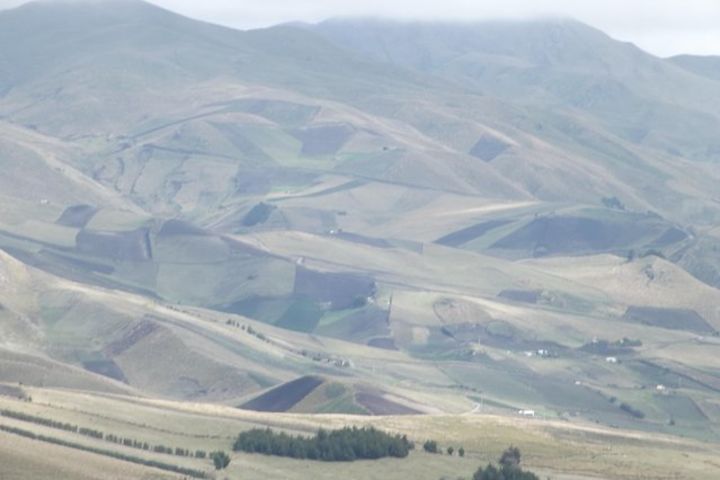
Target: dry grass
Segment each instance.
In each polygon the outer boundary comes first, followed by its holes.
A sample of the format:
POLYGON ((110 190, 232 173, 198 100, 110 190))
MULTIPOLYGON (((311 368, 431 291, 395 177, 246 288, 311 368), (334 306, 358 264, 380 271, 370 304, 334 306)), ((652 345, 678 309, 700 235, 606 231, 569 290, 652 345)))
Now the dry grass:
POLYGON ((156 480, 177 479, 177 475, 165 474, 156 470, 93 454, 27 439, 6 433, 0 431, 0 478, 7 480, 51 479, 56 480, 125 480, 129 478, 147 480, 156 480))
MULTIPOLYGON (((481 415, 442 415, 391 417, 360 417, 341 415, 264 414, 215 405, 197 404, 118 396, 98 395, 47 389, 28 389, 35 401, 29 404, 0 397, 0 406, 99 429, 114 430, 131 437, 190 448, 229 449, 233 436, 239 431, 256 426, 268 426, 293 432, 309 432, 319 427, 338 428, 347 425, 370 425, 407 435, 418 443, 432 437, 443 446, 463 446, 468 453, 464 459, 415 451, 409 458, 339 464, 294 460, 243 454, 233 455, 233 462, 226 474, 228 478, 257 479, 267 478, 304 479, 360 478, 437 480, 442 477, 470 476, 477 466, 496 459, 500 452, 510 444, 519 445, 528 467, 555 478, 682 479, 708 479, 720 475, 720 467, 714 459, 717 446, 685 439, 639 432, 615 430, 594 425, 481 415)), ((81 453, 35 442, 36 449, 27 448, 22 461, 18 460, 8 463, 13 472, 22 472, 21 464, 26 462, 40 473, 51 467, 68 472, 64 478, 98 478, 93 472, 96 467, 106 469, 110 478, 119 478, 135 467, 90 455, 95 461, 81 461, 82 467, 73 477, 78 461, 65 466, 65 461, 81 453)), ((0 459, 17 455, 17 445, 24 445, 28 441, 10 442, 0 435, 0 459)), ((208 468, 207 461, 160 456, 163 460, 196 468, 208 468)), ((27 429, 49 433, 44 427, 23 424, 27 429)), ((67 432, 50 431, 54 436, 78 437, 67 432)), ((99 442, 107 448, 119 448, 103 442, 99 442)), ((2 423, 14 422, 3 418, 2 423)), ((80 438, 85 443, 94 441, 80 438)))

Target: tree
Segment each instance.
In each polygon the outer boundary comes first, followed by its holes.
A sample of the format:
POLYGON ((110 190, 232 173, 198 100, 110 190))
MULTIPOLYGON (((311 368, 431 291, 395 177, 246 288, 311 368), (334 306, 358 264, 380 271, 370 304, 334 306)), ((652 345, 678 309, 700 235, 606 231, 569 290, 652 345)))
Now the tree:
POLYGON ((451 456, 452 456, 454 452, 454 448, 451 446, 450 445, 447 449, 447 454, 451 456))
POLYGON ((488 464, 484 470, 482 467, 477 470, 473 477, 473 480, 506 480, 503 472, 496 467, 492 464, 488 464))
POLYGON ((216 470, 221 470, 227 468, 230 463, 230 459, 229 455, 222 451, 211 452, 211 457, 215 466, 216 470))
POLYGON ((464 457, 465 455, 465 451, 464 447, 460 447, 458 450, 458 454, 460 457, 464 457))
POLYGON ((426 452, 431 453, 438 453, 438 446, 436 441, 432 440, 428 440, 423 444, 423 448, 426 452))
POLYGON ((613 196, 614 197, 604 197, 601 199, 602 203, 606 208, 619 210, 623 211, 627 209, 624 204, 617 197, 613 196))
POLYGON ((499 461, 500 465, 504 468, 513 469, 518 469, 521 461, 521 452, 517 447, 511 446, 503 452, 499 461))
POLYGON ((492 464, 488 464, 484 469, 481 466, 475 473, 472 480, 540 480, 533 472, 523 471, 520 467, 521 454, 517 447, 512 446, 503 452, 499 461, 499 468, 492 464))

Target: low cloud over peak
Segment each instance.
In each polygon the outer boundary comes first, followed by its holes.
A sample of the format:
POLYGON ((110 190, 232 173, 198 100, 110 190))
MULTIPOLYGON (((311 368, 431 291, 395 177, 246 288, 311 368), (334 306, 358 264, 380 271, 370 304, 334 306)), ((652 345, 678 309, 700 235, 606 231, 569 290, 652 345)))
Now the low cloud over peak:
MULTIPOLYGON (((720 55, 720 3, 716 0, 690 0, 683 2, 672 0, 637 0, 630 2, 623 0, 586 1, 580 2, 569 0, 506 0, 502 2, 467 0, 447 0, 443 2, 398 0, 368 0, 361 2, 350 0, 266 0, 262 2, 239 2, 228 0, 152 0, 158 5, 192 17, 239 28, 252 28, 292 21, 314 22, 337 16, 371 16, 409 19, 440 20, 526 19, 544 16, 556 16, 571 17, 594 26, 621 40, 630 41, 657 55, 666 56, 682 53, 709 54, 720 55)), ((0 8, 9 8, 26 2, 22 0, 0 0, 0 8)), ((46 1, 108 1, 104 0, 41 0, 46 1)))

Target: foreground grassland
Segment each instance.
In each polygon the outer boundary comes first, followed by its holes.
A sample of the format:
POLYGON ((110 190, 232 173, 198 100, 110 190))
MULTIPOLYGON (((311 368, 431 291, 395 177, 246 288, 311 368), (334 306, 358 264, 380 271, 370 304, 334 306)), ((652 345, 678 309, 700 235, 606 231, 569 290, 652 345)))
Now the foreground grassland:
MULTIPOLYGON (((501 451, 510 444, 521 447, 527 467, 546 477, 558 479, 611 478, 624 479, 698 479, 717 478, 720 474, 720 464, 716 460, 717 445, 680 438, 604 428, 586 424, 472 414, 387 417, 361 417, 342 415, 263 414, 214 405, 171 402, 133 397, 91 394, 60 390, 29 388, 32 403, 0 396, 0 409, 13 411, 72 424, 145 442, 208 452, 219 449, 230 451, 233 438, 239 431, 265 426, 294 433, 310 433, 319 427, 338 428, 347 425, 372 425, 391 432, 403 433, 416 443, 435 438, 443 448, 464 446, 466 457, 429 454, 416 449, 408 458, 346 463, 328 463, 244 454, 232 454, 232 464, 216 478, 243 479, 316 479, 355 478, 436 480, 442 478, 470 477, 477 467, 497 458, 501 451)), ((0 457, 4 479, 49 478, 69 479, 146 478, 178 478, 172 474, 99 455, 23 438, 9 433, 0 433, 0 457)), ((215 475, 209 460, 148 452, 9 417, 0 417, 0 425, 25 430, 92 448, 97 448, 207 472, 208 476, 215 475)))
POLYGON ((0 432, 0 473, 3 480, 41 479, 74 480, 92 480, 96 479, 119 480, 134 478, 146 480, 163 480, 177 478, 177 476, 146 468, 106 457, 27 439, 10 434, 0 432))

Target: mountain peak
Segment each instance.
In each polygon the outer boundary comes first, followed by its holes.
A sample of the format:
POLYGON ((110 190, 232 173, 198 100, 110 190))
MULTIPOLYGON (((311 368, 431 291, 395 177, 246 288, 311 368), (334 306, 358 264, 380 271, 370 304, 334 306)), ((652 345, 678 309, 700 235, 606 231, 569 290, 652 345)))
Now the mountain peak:
POLYGON ((76 7, 89 6, 111 6, 115 7, 122 6, 141 6, 159 8, 143 0, 34 0, 19 7, 19 9, 57 7, 65 7, 72 6, 76 7))
POLYGON ((128 18, 143 19, 154 19, 159 14, 174 15, 169 11, 143 0, 35 0, 11 10, 0 12, 0 17, 14 17, 18 23, 36 22, 47 22, 79 24, 85 27, 102 25, 108 22, 128 20, 128 18))
POLYGON ((614 55, 620 50, 626 49, 627 45, 613 40, 601 31, 571 18, 563 17, 548 17, 529 20, 488 20, 461 22, 401 21, 369 18, 361 19, 337 18, 315 25, 316 30, 346 47, 383 60, 425 70, 436 70, 466 55, 482 55, 519 60, 529 65, 570 64, 574 65, 596 63, 601 56, 614 55))

